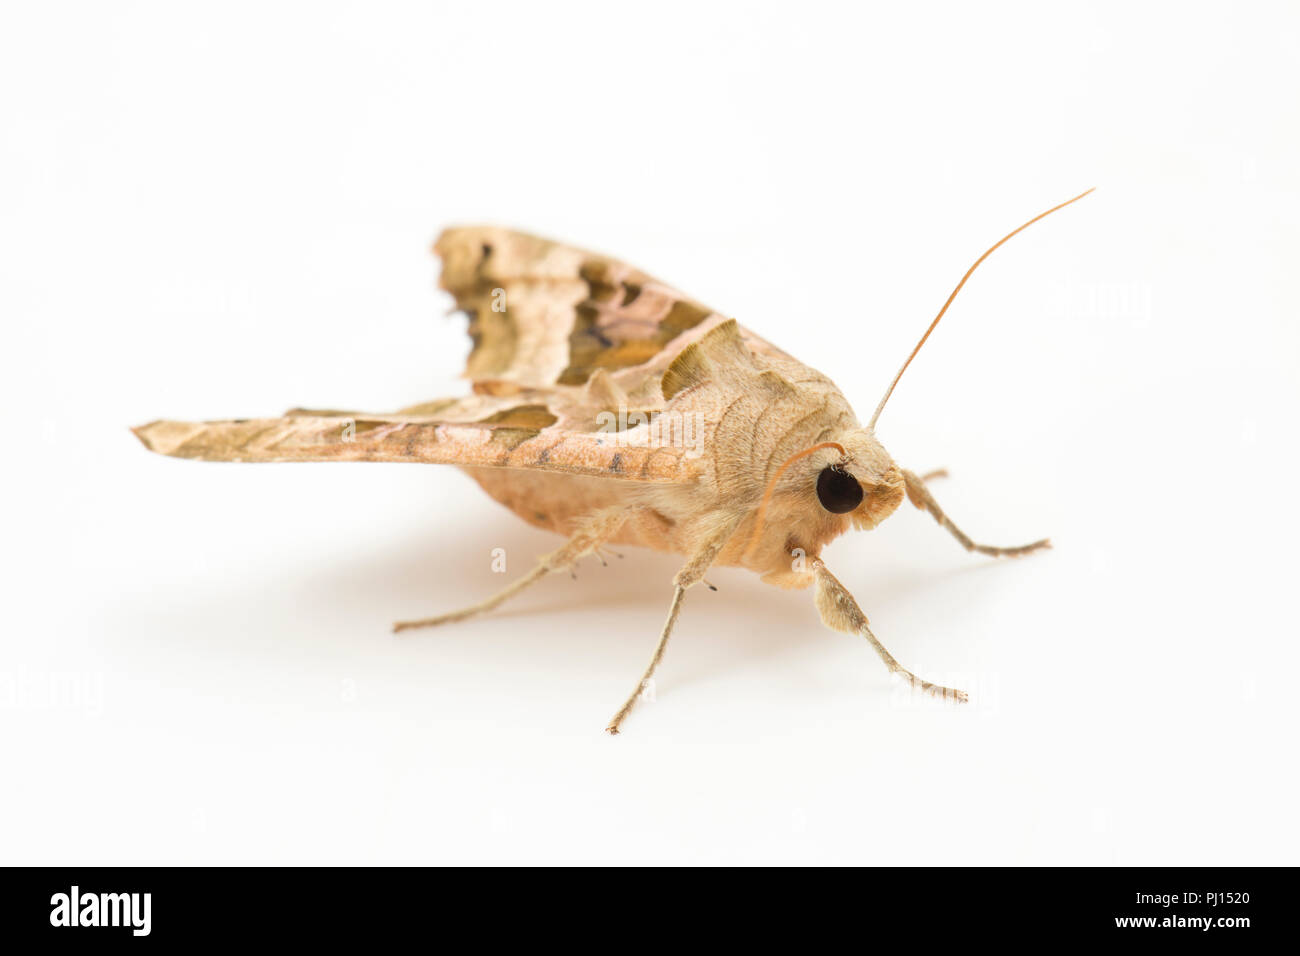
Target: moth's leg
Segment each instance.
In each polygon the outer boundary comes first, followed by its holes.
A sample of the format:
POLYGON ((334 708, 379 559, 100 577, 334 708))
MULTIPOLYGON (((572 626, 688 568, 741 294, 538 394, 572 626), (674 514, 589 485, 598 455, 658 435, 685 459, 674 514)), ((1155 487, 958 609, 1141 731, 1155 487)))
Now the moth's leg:
POLYGON ((900 665, 869 629, 867 617, 848 590, 834 577, 819 559, 813 562, 816 585, 816 605, 823 622, 833 629, 852 634, 860 634, 865 637, 878 653, 891 673, 897 673, 907 680, 912 686, 934 696, 964 702, 969 699, 965 692, 922 680, 900 665))
MULTIPOLYGON (((1025 545, 1013 547, 1000 547, 978 544, 971 539, 948 518, 926 486, 926 479, 906 470, 902 470, 907 496, 915 507, 929 512, 939 524, 951 533, 966 550, 998 557, 1007 557, 1020 556, 1042 548, 1050 547, 1050 539, 1044 539, 1025 545)), ((926 477, 935 477, 933 473, 926 477)))
POLYGON ((928 483, 933 480, 941 478, 947 478, 949 474, 946 468, 934 469, 921 475, 920 479, 922 483, 928 483))
POLYGON ((618 734, 622 722, 635 705, 654 673, 664 654, 667 643, 680 613, 686 590, 702 580, 709 567, 721 551, 744 515, 731 520, 708 537, 688 562, 682 567, 674 578, 674 592, 667 618, 663 626, 658 644, 649 664, 631 694, 606 727, 606 731, 611 734, 618 734))
POLYGON ((631 513, 628 509, 610 509, 596 513, 584 521, 582 525, 562 547, 542 557, 532 570, 482 602, 442 615, 425 619, 399 622, 393 625, 395 632, 416 628, 435 626, 467 619, 495 608, 552 572, 566 570, 582 557, 595 551, 618 532, 631 513))

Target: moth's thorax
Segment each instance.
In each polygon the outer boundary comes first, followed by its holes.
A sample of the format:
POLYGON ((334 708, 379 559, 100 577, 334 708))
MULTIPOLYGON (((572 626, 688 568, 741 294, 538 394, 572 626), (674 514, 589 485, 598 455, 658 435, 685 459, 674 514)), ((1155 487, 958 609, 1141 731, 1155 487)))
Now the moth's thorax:
POLYGON ((700 490, 722 501, 757 500, 785 460, 794 453, 833 436, 850 432, 859 428, 853 409, 835 385, 823 375, 795 361, 764 356, 751 365, 717 370, 709 381, 674 398, 664 411, 678 420, 698 420, 703 436, 697 463, 700 490))
POLYGON ((872 528, 896 509, 904 496, 902 475, 872 434, 862 428, 850 404, 829 378, 776 350, 756 353, 720 328, 703 337, 694 353, 686 354, 679 382, 671 368, 665 376, 665 419, 698 422, 699 454, 690 465, 695 473, 689 485, 646 489, 646 499, 672 524, 673 549, 689 555, 697 543, 696 528, 711 528, 720 517, 739 519, 737 531, 719 558, 720 563, 746 567, 783 586, 804 586, 812 580, 803 563, 819 554, 824 545, 853 527, 872 528), (835 465, 861 484, 862 502, 848 513, 834 513, 819 500, 816 483, 823 469, 835 465))

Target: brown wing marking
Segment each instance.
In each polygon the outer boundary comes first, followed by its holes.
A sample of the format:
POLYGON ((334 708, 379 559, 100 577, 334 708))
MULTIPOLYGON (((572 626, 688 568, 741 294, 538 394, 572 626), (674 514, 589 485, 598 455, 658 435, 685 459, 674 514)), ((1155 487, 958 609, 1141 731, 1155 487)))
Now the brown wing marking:
POLYGON ((465 372, 470 379, 493 378, 533 385, 582 385, 599 369, 610 371, 640 366, 655 357, 674 339, 717 313, 646 274, 616 260, 513 231, 491 227, 462 227, 445 230, 433 247, 445 262, 440 284, 456 298, 458 307, 469 314, 473 348, 465 372))

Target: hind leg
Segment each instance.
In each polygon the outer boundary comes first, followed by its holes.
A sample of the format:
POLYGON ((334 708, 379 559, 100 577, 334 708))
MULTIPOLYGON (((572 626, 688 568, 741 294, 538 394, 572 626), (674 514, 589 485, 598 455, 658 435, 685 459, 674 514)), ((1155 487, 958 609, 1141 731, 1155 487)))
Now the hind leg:
POLYGON ((597 512, 587 519, 566 543, 558 549, 542 557, 533 569, 485 600, 445 614, 424 619, 398 622, 394 624, 394 632, 441 625, 467 619, 494 609, 552 572, 566 570, 583 557, 594 552, 618 532, 631 513, 626 509, 621 508, 597 512))

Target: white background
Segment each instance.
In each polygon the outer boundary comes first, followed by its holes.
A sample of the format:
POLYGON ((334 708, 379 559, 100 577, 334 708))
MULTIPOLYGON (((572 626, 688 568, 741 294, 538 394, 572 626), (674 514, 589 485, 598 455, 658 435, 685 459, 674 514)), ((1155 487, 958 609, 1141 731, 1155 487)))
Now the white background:
POLYGON ((5 507, 0 662, 0 859, 7 863, 1296 863, 1296 468, 1300 19, 1293 4, 936 5, 464 4, 7 4, 0 25, 0 159, 5 507), (450 609, 500 587, 488 555, 505 547, 512 575, 557 542, 498 507, 454 469, 392 465, 204 465, 147 455, 126 428, 152 419, 274 415, 293 405, 387 409, 463 390, 464 319, 446 317, 429 242, 451 222, 500 222, 621 256, 712 304, 834 377, 863 417, 960 274, 988 244, 1030 216, 1095 184, 1097 193, 1018 236, 977 273, 898 389, 878 434, 905 467, 952 469, 935 494, 973 537, 1007 545, 1051 533, 1055 551, 1010 564, 967 555, 927 517, 907 506, 877 531, 841 538, 825 555, 905 665, 973 692, 964 708, 900 692, 866 643, 823 629, 807 592, 779 592, 736 570, 710 574, 720 593, 692 592, 659 678, 659 694, 612 739, 601 730, 646 663, 666 611, 675 559, 643 552, 546 581, 494 616, 441 631, 394 638, 389 621, 450 609))

